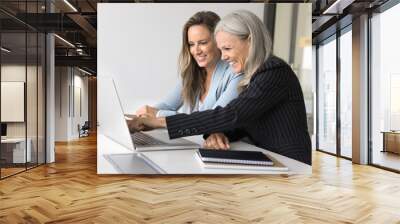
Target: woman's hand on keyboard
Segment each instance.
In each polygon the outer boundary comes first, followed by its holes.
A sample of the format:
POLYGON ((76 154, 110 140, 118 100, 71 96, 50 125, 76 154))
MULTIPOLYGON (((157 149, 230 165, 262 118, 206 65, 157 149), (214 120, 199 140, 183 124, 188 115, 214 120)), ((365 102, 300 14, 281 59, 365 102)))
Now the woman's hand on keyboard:
POLYGON ((127 119, 128 126, 130 131, 132 132, 139 131, 145 131, 160 128, 165 128, 166 126, 166 122, 164 117, 157 118, 151 117, 140 117, 133 115, 134 116, 129 116, 129 119, 127 119))
POLYGON ((146 105, 141 107, 136 111, 136 115, 140 117, 156 117, 156 115, 158 111, 158 109, 150 106, 148 105, 146 105))

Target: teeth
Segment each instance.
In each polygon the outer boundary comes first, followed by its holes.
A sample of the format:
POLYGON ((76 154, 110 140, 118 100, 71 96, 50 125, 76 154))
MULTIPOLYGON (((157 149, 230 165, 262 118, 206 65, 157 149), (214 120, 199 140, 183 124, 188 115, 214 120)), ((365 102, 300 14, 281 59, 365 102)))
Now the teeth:
POLYGON ((229 66, 230 64, 231 66, 235 63, 233 62, 229 62, 229 66))

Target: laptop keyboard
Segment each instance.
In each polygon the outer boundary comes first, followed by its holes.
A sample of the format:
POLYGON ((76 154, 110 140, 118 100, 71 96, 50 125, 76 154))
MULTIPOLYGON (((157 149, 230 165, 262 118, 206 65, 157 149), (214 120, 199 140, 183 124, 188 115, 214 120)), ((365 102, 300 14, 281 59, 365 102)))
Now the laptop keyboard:
POLYGON ((141 132, 135 132, 132 136, 133 140, 136 145, 166 145, 166 143, 150 136, 145 134, 141 132))

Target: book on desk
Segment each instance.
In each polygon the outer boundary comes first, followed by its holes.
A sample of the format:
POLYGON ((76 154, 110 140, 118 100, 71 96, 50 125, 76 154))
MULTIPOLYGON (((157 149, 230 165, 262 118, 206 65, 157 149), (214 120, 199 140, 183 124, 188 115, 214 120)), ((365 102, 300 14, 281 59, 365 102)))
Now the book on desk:
POLYGON ((218 150, 202 149, 198 149, 197 155, 201 162, 204 168, 213 169, 230 169, 253 170, 273 170, 286 171, 289 169, 279 164, 275 164, 270 158, 263 153, 258 151, 248 151, 226 150, 218 150))

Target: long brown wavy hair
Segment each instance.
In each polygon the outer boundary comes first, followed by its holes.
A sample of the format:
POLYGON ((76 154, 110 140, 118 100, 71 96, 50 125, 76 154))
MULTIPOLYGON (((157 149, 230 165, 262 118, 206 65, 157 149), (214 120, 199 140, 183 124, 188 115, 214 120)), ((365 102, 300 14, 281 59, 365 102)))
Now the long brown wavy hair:
MULTIPOLYGON (((182 80, 182 95, 184 103, 189 104, 192 110, 194 106, 196 101, 196 95, 204 91, 205 87, 206 72, 205 68, 199 67, 197 63, 191 54, 189 45, 188 36, 188 31, 191 26, 198 25, 202 25, 206 26, 209 30, 211 35, 213 36, 216 25, 219 22, 220 18, 216 13, 209 11, 200 11, 193 15, 185 24, 183 28, 182 35, 182 46, 178 61, 178 65, 182 80)), ((213 37, 211 41, 215 41, 213 37)))

